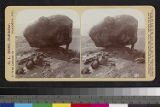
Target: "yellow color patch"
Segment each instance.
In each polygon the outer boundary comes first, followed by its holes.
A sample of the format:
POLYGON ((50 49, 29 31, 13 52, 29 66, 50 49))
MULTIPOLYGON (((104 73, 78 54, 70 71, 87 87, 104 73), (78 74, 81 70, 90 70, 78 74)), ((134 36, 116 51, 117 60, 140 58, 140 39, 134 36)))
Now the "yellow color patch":
POLYGON ((53 106, 51 107, 71 107, 71 104, 67 103, 56 103, 51 105, 53 106))

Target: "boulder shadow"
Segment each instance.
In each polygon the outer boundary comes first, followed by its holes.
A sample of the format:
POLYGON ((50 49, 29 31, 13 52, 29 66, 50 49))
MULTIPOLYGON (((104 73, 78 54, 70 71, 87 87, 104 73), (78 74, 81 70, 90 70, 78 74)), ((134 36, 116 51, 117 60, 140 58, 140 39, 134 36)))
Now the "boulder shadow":
POLYGON ((48 57, 54 58, 60 60, 68 61, 72 58, 80 58, 80 53, 78 51, 74 50, 70 50, 69 48, 68 52, 65 48, 61 47, 56 47, 58 48, 42 48, 35 50, 38 52, 46 53, 48 57))

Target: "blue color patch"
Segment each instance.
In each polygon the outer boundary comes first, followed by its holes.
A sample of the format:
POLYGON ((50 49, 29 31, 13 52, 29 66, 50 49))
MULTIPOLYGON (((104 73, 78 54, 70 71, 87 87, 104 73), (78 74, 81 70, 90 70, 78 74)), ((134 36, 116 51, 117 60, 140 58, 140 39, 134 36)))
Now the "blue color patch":
POLYGON ((0 103, 0 107, 14 107, 14 104, 12 103, 0 103))
POLYGON ((14 107, 33 107, 33 104, 29 103, 15 103, 14 107))

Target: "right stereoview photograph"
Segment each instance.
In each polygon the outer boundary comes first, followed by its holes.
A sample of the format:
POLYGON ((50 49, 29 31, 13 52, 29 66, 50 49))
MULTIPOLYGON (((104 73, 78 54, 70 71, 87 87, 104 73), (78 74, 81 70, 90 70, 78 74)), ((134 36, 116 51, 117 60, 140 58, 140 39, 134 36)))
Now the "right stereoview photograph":
POLYGON ((81 77, 84 78, 145 78, 145 23, 145 19, 144 15, 140 11, 135 9, 121 8, 116 8, 111 9, 91 9, 87 10, 82 14, 81 21, 81 77))

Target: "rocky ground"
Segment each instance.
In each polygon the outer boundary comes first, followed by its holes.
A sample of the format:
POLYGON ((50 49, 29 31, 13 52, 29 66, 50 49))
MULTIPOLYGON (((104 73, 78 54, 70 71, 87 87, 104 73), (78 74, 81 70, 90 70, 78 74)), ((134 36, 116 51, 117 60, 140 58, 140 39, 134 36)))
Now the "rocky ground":
POLYGON ((138 40, 135 46, 135 50, 131 51, 130 48, 131 47, 114 47, 102 48, 96 47, 92 40, 88 37, 90 36, 83 36, 82 39, 82 57, 81 76, 83 78, 144 78, 145 76, 145 64, 144 41, 144 30, 139 30, 138 33, 138 40))
POLYGON ((31 53, 23 55, 24 56, 18 56, 17 59, 17 72, 16 70, 17 77, 26 78, 28 77, 33 78, 52 78, 50 77, 59 78, 72 78, 79 77, 79 67, 80 69, 79 62, 79 58, 77 57, 73 57, 73 53, 71 50, 70 53, 63 53, 66 51, 62 51, 63 48, 59 48, 59 50, 53 50, 49 49, 41 50, 36 50, 31 53))
POLYGON ((87 78, 125 78, 143 78, 145 75, 145 69, 144 62, 145 64, 144 54, 135 50, 136 51, 129 51, 131 50, 127 47, 123 47, 125 48, 116 48, 104 49, 99 52, 91 52, 87 54, 83 55, 82 60, 82 77, 87 78))
POLYGON ((63 47, 63 46, 56 49, 47 48, 43 49, 33 48, 29 46, 29 45, 23 36, 17 36, 16 39, 16 77, 19 78, 76 78, 80 77, 80 62, 79 57, 80 59, 80 54, 78 50, 79 43, 77 41, 80 39, 78 38, 73 40, 74 43, 70 45, 70 50, 67 52, 63 47), (77 47, 73 47, 74 46, 75 46, 77 47))

